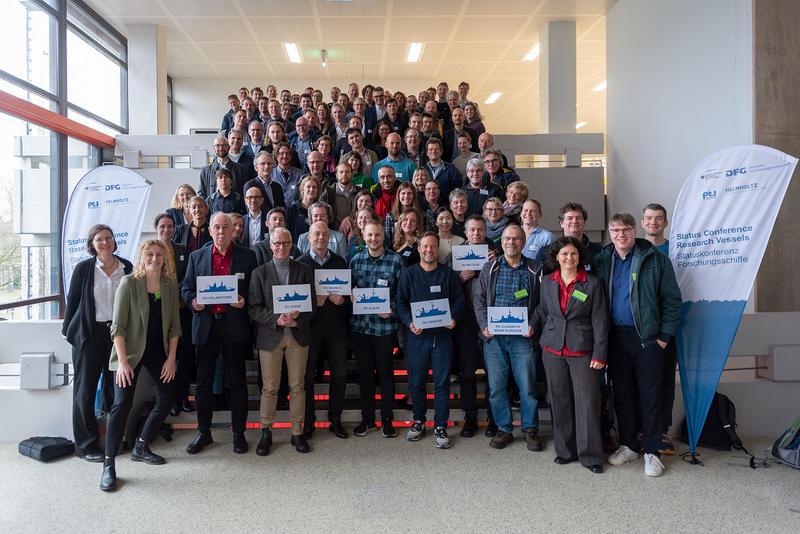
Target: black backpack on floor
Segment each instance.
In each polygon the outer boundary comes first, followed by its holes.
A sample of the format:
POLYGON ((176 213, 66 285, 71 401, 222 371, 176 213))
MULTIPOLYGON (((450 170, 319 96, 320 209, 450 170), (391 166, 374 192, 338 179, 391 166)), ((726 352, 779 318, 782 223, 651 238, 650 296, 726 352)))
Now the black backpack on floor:
MULTIPOLYGON (((698 442, 698 446, 719 450, 729 451, 733 448, 737 450, 743 450, 743 444, 736 432, 736 411, 733 403, 726 395, 719 393, 715 393, 703 428, 698 442)), ((689 442, 686 420, 683 421, 680 438, 685 443, 689 442)))

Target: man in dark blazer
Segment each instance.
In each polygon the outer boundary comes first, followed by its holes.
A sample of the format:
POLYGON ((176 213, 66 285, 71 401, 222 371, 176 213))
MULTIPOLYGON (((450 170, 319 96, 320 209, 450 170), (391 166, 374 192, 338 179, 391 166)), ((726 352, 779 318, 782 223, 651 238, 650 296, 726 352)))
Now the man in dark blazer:
POLYGON ((245 247, 252 248, 257 244, 268 238, 269 232, 267 221, 267 213, 262 209, 263 201, 263 190, 257 186, 252 186, 245 191, 245 202, 248 209, 243 218, 243 229, 241 242, 245 247))
POLYGON ((478 137, 475 131, 465 126, 466 121, 463 109, 459 108, 455 108, 452 112, 453 127, 442 134, 443 153, 443 159, 451 163, 460 153, 457 144, 458 135, 465 131, 470 137, 470 150, 477 153, 478 147, 478 137))
POLYGON ((221 212, 213 215, 210 222, 210 232, 213 243, 190 254, 186 275, 181 288, 182 299, 193 309, 192 340, 197 349, 198 369, 198 381, 196 394, 198 427, 199 433, 186 449, 189 454, 196 454, 213 441, 210 430, 212 419, 212 388, 217 356, 222 354, 230 383, 231 395, 231 410, 234 452, 241 454, 247 452, 249 446, 244 435, 247 417, 247 392, 245 372, 245 362, 251 350, 251 329, 245 305, 252 271, 257 265, 255 255, 250 249, 233 244, 233 224, 229 215, 221 212), (234 275, 238 278, 238 301, 234 304, 203 305, 197 302, 197 276, 234 275))
POLYGON ((244 184, 243 178, 245 174, 240 166, 228 157, 230 147, 228 141, 225 137, 220 135, 215 138, 213 147, 215 155, 214 161, 202 168, 200 174, 200 184, 196 194, 204 199, 210 197, 216 190, 216 172, 222 168, 227 168, 231 173, 233 179, 232 190, 241 192, 244 184))
MULTIPOLYGON (((252 247, 256 255, 257 263, 259 266, 271 261, 273 256, 270 241, 270 236, 274 229, 279 227, 283 228, 287 228, 285 216, 286 214, 284 207, 280 207, 271 209, 267 214, 267 219, 268 233, 265 240, 252 247)), ((290 251, 289 257, 293 259, 299 258, 303 253, 293 244, 290 251)))
POLYGON ((276 207, 286 207, 284 191, 281 185, 272 180, 272 171, 275 165, 274 157, 270 154, 262 151, 256 157, 254 164, 257 176, 249 181, 244 186, 244 190, 246 191, 255 186, 261 189, 263 198, 262 211, 269 211, 276 207))
POLYGON ((292 242, 292 235, 284 228, 275 228, 270 244, 273 252, 273 259, 255 269, 249 295, 249 315, 257 326, 256 346, 259 351, 263 384, 261 399, 261 423, 262 433, 256 451, 259 456, 267 456, 272 445, 272 426, 275 420, 282 365, 284 358, 287 366, 290 397, 291 442, 299 453, 306 453, 311 450, 303 434, 303 422, 305 410, 305 376, 309 342, 311 338, 310 324, 316 304, 313 274, 311 268, 288 257, 292 242), (308 284, 308 291, 294 291, 294 295, 305 295, 310 301, 311 311, 304 312, 294 311, 276 314, 273 304, 273 291, 277 285, 308 284))

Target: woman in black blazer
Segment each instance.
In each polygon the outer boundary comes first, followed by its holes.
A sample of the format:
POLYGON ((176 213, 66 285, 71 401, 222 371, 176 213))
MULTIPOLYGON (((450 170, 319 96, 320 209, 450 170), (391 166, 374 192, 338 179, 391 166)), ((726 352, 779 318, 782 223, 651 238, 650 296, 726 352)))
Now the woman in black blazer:
POLYGON ((176 227, 172 241, 185 247, 188 255, 201 248, 207 243, 211 241, 208 225, 208 219, 209 209, 206 200, 198 196, 194 196, 189 202, 190 211, 193 218, 192 222, 188 224, 182 224, 176 227))
POLYGON ((180 184, 176 190, 171 203, 171 207, 165 211, 173 220, 176 227, 183 224, 187 224, 192 221, 192 217, 189 205, 190 199, 197 195, 195 190, 190 184, 180 184))
POLYGON ((103 455, 98 444, 98 432, 94 409, 94 399, 100 377, 104 375, 104 407, 109 409, 113 400, 113 374, 108 369, 108 361, 112 346, 110 331, 115 293, 123 276, 131 272, 132 266, 128 260, 115 256, 117 244, 112 231, 107 225, 99 224, 90 228, 87 240, 87 251, 92 257, 77 264, 72 274, 67 298, 65 315, 62 327, 62 334, 72 346, 73 372, 73 427, 76 455, 90 462, 103 462, 103 455))
POLYGON ((555 454, 555 463, 562 465, 578 460, 593 473, 602 473, 603 453, 600 423, 600 378, 598 374, 605 366, 607 355, 608 317, 607 300, 602 282, 583 268, 588 262, 588 254, 580 241, 572 237, 562 237, 551 244, 549 262, 554 272, 542 279, 540 304, 534 315, 532 326, 539 334, 553 417, 555 454))

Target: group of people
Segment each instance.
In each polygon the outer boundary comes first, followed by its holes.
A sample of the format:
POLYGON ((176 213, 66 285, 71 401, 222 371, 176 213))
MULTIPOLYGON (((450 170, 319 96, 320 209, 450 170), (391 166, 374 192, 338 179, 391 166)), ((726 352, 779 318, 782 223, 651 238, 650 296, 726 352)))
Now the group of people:
POLYGON ((658 477, 665 469, 658 456, 673 450, 669 437, 675 377, 674 341, 680 318, 681 297, 665 247, 666 208, 648 204, 640 221, 647 239, 636 239, 637 221, 628 213, 614 214, 607 224, 611 243, 603 248, 583 233, 588 214, 580 204, 568 203, 558 211, 563 237, 557 238, 539 225, 542 209, 485 130, 480 133, 468 124, 468 85, 451 92, 443 82, 432 94, 388 96, 381 87, 350 85, 347 95, 332 89, 330 103, 323 102, 321 91, 310 88, 294 106, 291 93, 268 86, 265 95, 258 88, 228 97, 231 107, 213 144, 214 160, 200 171, 199 186, 179 185, 170 207, 153 221, 157 239, 142 242, 135 265, 117 256, 113 230, 102 224, 90 229, 86 246, 91 257, 74 268, 62 332, 72 345, 75 368, 73 420, 77 454, 89 461, 104 462, 101 490, 116 488, 115 459, 125 434, 132 442, 131 459, 157 465, 166 461, 148 448, 170 411, 189 410, 188 385, 194 382, 198 432, 186 451, 195 455, 212 443, 213 389, 218 366, 229 384, 234 453, 248 452, 245 362, 257 353, 261 369, 261 432, 255 454, 269 455, 283 367, 288 380, 291 443, 299 453, 309 453, 315 427, 314 381, 324 357, 330 370, 329 430, 340 439, 350 436, 342 423, 348 357, 354 354, 358 367, 362 420, 351 432, 360 437, 379 427, 383 437, 394 437, 394 347, 403 349, 413 420, 405 439, 418 442, 426 433, 426 382, 431 371, 434 390, 434 444, 447 449, 451 370, 457 366, 464 421, 459 434, 468 439, 478 432, 477 368, 486 369, 490 446, 499 450, 513 442, 512 395, 519 397, 521 430, 528 450, 541 452, 536 392, 537 373, 544 369, 553 417, 556 464, 579 463, 599 474, 605 460, 615 466, 645 456, 645 474, 658 477), (314 270, 350 269, 352 289, 388 289, 390 311, 355 314, 353 296, 316 293, 314 270), (137 378, 145 368, 155 384, 156 403, 137 438, 125 433, 137 378), (235 275, 236 303, 203 305, 198 298, 198 277, 235 275), (309 287, 311 311, 276 312, 273 292, 281 286, 309 287), (109 417, 105 451, 100 450, 93 407, 94 391, 101 373, 106 376, 109 417), (412 311, 415 303, 446 300, 450 322, 426 329, 412 311), (618 442, 606 460, 603 441, 610 429, 600 409, 605 395, 606 364, 612 387, 618 442), (485 246, 488 253, 483 267, 454 271, 453 246, 485 246), (524 311, 528 326, 516 335, 498 333, 491 308, 524 311), (376 381, 380 391, 379 421, 376 415, 376 381))

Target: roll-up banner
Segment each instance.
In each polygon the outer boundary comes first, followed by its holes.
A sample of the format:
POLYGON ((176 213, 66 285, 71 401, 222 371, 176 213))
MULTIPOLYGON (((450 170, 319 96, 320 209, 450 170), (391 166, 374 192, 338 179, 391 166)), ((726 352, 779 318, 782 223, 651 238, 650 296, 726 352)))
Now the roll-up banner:
POLYGON ((694 453, 708 412, 783 199, 798 159, 774 149, 758 145, 743 145, 721 149, 702 160, 687 178, 678 197, 672 220, 669 248, 683 300, 683 321, 676 340, 681 382, 685 407, 690 451, 694 453))
POLYGON ((69 285, 74 267, 79 262, 89 257, 86 247, 88 231, 95 224, 107 224, 113 231, 118 247, 116 254, 134 262, 152 184, 135 171, 118 166, 108 165, 91 170, 81 178, 69 199, 65 213, 63 224, 62 255, 62 266, 65 299, 69 291, 69 285))

